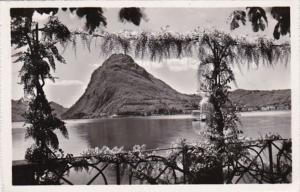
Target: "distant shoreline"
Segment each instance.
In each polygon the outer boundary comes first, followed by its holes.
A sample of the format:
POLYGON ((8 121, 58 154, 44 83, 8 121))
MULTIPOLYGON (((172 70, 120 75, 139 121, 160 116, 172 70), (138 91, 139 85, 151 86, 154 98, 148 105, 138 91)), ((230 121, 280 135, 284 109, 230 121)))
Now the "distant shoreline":
MULTIPOLYGON (((118 115, 115 117, 109 116, 105 116, 97 118, 81 118, 78 120, 96 119, 114 119, 130 117, 149 117, 162 116, 160 117, 167 116, 185 115, 192 115, 189 113, 182 113, 180 114, 155 114, 146 116, 142 115, 118 115)), ((242 113, 246 114, 247 113, 252 114, 250 113, 264 112, 268 113, 269 112, 287 112, 292 110, 272 110, 266 111, 262 110, 259 110, 255 111, 241 111, 236 113, 242 113)), ((24 121, 12 121, 12 123, 24 123, 24 121)), ((76 120, 78 119, 61 119, 64 120, 76 120)))

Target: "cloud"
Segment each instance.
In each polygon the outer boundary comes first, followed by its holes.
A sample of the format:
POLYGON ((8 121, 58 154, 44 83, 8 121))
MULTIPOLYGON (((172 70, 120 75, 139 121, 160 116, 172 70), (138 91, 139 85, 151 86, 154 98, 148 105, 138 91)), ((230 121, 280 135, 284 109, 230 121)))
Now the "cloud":
POLYGON ((179 72, 180 71, 186 71, 192 69, 194 69, 193 70, 198 68, 199 61, 196 59, 188 57, 184 57, 182 58, 177 58, 167 59, 163 61, 159 62, 160 61, 152 61, 136 60, 137 63, 143 67, 147 69, 151 68, 154 69, 158 69, 163 67, 167 67, 171 71, 179 72))
POLYGON ((77 80, 58 80, 60 81, 55 81, 54 83, 52 82, 47 84, 50 86, 81 86, 85 84, 81 81, 77 80))
POLYGON ((135 62, 139 64, 141 66, 147 69, 152 68, 157 69, 163 67, 163 62, 157 62, 159 61, 153 62, 155 61, 144 60, 136 59, 135 62))
POLYGON ((93 68, 97 68, 101 66, 102 64, 102 62, 98 62, 100 63, 95 63, 88 65, 93 68))
POLYGON ((199 64, 199 61, 193 58, 183 57, 185 58, 175 59, 171 59, 166 62, 166 64, 171 71, 186 71, 192 69, 197 69, 199 64))

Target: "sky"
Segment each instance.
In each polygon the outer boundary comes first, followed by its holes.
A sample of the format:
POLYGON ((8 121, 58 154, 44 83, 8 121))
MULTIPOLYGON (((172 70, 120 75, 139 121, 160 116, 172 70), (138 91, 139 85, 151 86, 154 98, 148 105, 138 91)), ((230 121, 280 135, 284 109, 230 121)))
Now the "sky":
MULTIPOLYGON (((203 29, 216 29, 230 33, 234 36, 239 36, 243 35, 247 38, 252 39, 263 36, 273 38, 272 34, 276 21, 269 16, 268 27, 262 32, 254 33, 251 29, 250 22, 234 31, 230 31, 229 17, 233 10, 239 9, 237 8, 152 8, 145 8, 144 12, 147 18, 141 22, 140 26, 136 26, 130 23, 123 23, 118 20, 118 9, 114 8, 104 8, 104 14, 107 19, 107 26, 103 30, 110 32, 117 32, 125 30, 140 31, 159 31, 166 28, 171 31, 175 32, 184 33, 198 28, 203 29)), ((57 63, 56 70, 53 74, 58 78, 55 83, 47 82, 45 89, 46 94, 49 101, 54 101, 68 108, 77 101, 84 92, 90 79, 92 72, 100 66, 107 57, 102 55, 99 45, 93 44, 90 51, 79 41, 75 50, 70 47, 66 49, 59 48, 63 56, 67 62, 66 64, 57 63)), ((196 59, 184 58, 167 60, 159 63, 136 59, 135 61, 156 77, 164 81, 179 92, 191 94, 196 93, 197 89, 197 82, 196 73, 199 62, 196 59)), ((252 66, 248 67, 243 65, 238 68, 233 68, 238 88, 233 85, 232 89, 268 90, 279 89, 290 89, 290 64, 287 65, 279 64, 273 67, 265 67, 262 65, 258 67, 252 66)), ((12 63, 12 99, 19 99, 24 96, 22 85, 18 84, 20 77, 17 75, 22 63, 12 63)), ((60 11, 58 15, 61 21, 71 29, 82 29, 84 24, 84 19, 80 19, 73 15, 60 11)), ((34 19, 42 24, 48 16, 44 15, 35 14, 34 19)), ((289 40, 289 36, 285 36, 279 40, 284 41, 289 40)))

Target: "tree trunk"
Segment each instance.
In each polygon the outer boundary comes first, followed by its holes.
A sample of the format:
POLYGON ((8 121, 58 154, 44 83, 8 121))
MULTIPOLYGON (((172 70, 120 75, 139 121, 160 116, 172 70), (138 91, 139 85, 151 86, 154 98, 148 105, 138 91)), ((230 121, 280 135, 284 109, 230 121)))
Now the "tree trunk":
POLYGON ((216 163, 214 168, 212 168, 211 172, 208 177, 208 183, 213 184, 223 184, 224 182, 223 170, 222 163, 222 159, 221 159, 223 151, 224 144, 223 137, 224 121, 223 114, 221 109, 223 102, 219 99, 223 96, 221 87, 220 86, 220 63, 216 62, 215 64, 214 62, 214 70, 212 74, 213 75, 212 77, 214 80, 212 87, 213 92, 211 96, 210 97, 210 102, 213 104, 215 113, 213 119, 215 121, 216 125, 217 135, 218 133, 217 138, 212 138, 212 142, 215 144, 218 151, 218 162, 216 163))

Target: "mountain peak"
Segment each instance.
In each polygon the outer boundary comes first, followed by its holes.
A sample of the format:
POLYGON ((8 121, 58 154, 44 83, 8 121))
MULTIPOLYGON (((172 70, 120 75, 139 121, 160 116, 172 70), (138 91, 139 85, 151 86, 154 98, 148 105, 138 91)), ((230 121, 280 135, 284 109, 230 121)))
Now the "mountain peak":
POLYGON ((93 73, 90 81, 84 93, 80 98, 63 116, 65 118, 97 118, 105 115, 120 114, 133 114, 137 115, 146 114, 153 114, 160 113, 163 111, 169 111, 177 112, 192 108, 197 105, 199 101, 199 97, 185 95, 178 92, 162 81, 156 78, 136 63, 130 56, 123 54, 113 54, 97 69, 93 73))
POLYGON ((132 65, 134 66, 138 65, 134 62, 133 58, 128 55, 124 54, 113 54, 105 61, 104 62, 102 66, 106 66, 121 65, 132 65))

